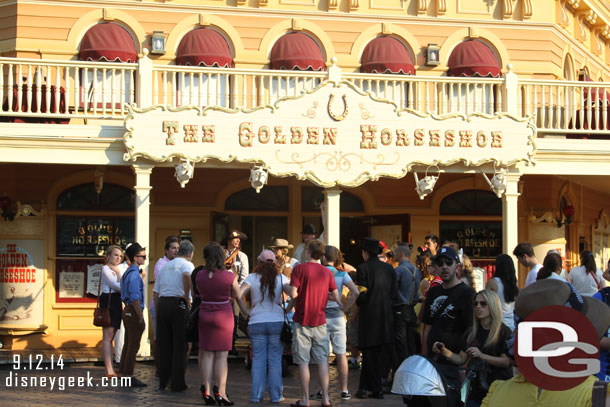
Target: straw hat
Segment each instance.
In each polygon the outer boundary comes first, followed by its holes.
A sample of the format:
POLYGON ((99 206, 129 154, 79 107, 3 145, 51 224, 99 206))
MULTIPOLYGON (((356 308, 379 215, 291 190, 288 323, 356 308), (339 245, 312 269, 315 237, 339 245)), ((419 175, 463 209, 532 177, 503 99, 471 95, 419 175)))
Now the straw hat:
POLYGON ((295 247, 291 244, 285 239, 279 239, 277 238, 273 240, 273 244, 267 247, 275 249, 278 248, 286 248, 291 249, 295 247))

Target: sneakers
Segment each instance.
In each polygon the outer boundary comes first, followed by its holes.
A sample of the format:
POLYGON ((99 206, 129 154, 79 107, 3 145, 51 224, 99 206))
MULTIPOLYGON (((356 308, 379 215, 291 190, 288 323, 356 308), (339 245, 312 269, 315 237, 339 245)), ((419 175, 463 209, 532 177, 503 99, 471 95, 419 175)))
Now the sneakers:
POLYGON ((342 393, 341 391, 341 399, 346 400, 347 400, 351 399, 352 395, 347 391, 343 391, 342 393))
POLYGON ((318 400, 322 400, 322 392, 321 390, 316 393, 312 395, 310 395, 310 399, 318 400))

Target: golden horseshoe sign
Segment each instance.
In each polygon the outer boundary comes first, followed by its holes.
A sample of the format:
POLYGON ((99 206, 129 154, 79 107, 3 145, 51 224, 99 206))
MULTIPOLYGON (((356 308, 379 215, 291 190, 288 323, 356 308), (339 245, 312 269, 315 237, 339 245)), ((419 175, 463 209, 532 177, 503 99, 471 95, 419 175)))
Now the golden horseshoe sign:
POLYGON ((335 96, 334 94, 331 94, 329 99, 328 106, 328 112, 331 118, 335 120, 336 121, 341 121, 345 119, 347 117, 348 113, 348 106, 345 93, 342 97, 344 106, 344 110, 342 114, 338 115, 332 112, 332 106, 335 96))

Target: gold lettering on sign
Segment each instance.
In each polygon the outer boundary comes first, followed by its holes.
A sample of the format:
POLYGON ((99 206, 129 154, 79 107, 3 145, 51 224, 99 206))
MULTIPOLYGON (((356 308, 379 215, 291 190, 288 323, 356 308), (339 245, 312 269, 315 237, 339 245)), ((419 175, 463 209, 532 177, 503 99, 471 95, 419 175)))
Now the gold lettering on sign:
POLYGON ((163 124, 163 132, 167 134, 166 143, 166 145, 175 145, 175 141, 174 134, 178 132, 179 122, 177 121, 164 121, 163 124))
POLYGON ((197 142, 198 140, 197 131, 198 133, 198 125, 184 125, 183 128, 185 134, 184 138, 184 142, 187 143, 197 142))
POLYGON ((307 144, 318 144, 319 142, 319 128, 315 127, 308 127, 307 130, 308 136, 307 140, 307 144))
POLYGON ((268 126, 261 126, 258 131, 258 136, 259 142, 263 144, 267 144, 270 140, 271 134, 270 135, 270 130, 268 126))
POLYGON ((377 143, 375 140, 375 135, 377 127, 373 125, 361 125, 360 130, 362 134, 362 139, 360 145, 360 149, 377 149, 377 143))
POLYGON ((455 144, 455 130, 447 130, 445 133, 445 144, 444 142, 445 147, 453 147, 455 144))
POLYGON ((414 145, 417 146, 422 146, 424 143, 424 139, 425 133, 424 129, 416 129, 414 133, 414 145))
POLYGON ((460 136, 460 147, 472 147, 472 131, 468 130, 460 130, 459 134, 460 136))
POLYGON ((252 141, 254 137, 254 133, 252 131, 252 122, 242 122, 239 127, 239 142, 242 147, 252 147, 252 141))
POLYGON ((277 144, 286 144, 286 137, 283 133, 282 135, 282 127, 280 126, 275 126, 274 129, 275 136, 274 143, 277 144))
POLYGON ((500 131, 492 131, 491 134, 492 138, 492 142, 491 147, 494 148, 501 148, 502 146, 502 132, 500 131))
POLYGON ((430 139, 429 146, 440 147, 440 130, 431 130, 429 131, 430 139))
POLYGON ((291 140, 291 144, 299 144, 302 142, 303 138, 303 133, 301 128, 299 127, 291 127, 291 132, 292 136, 291 140))
POLYGON ((409 137, 405 129, 397 129, 396 132, 397 137, 396 146, 409 146, 410 142, 409 137))
POLYGON ((385 129, 382 129, 380 138, 382 145, 386 145, 384 146, 390 145, 390 144, 392 140, 392 136, 391 131, 387 128, 383 128, 385 129))
POLYGON ((215 126, 213 125, 205 125, 203 126, 202 127, 203 133, 202 142, 207 143, 214 143, 215 141, 215 126))
POLYGON ((323 142, 324 145, 336 145, 337 128, 325 128, 327 127, 323 128, 323 133, 324 137, 323 142))
POLYGON ((479 131, 477 134, 477 145, 482 148, 487 146, 487 137, 484 131, 479 131))

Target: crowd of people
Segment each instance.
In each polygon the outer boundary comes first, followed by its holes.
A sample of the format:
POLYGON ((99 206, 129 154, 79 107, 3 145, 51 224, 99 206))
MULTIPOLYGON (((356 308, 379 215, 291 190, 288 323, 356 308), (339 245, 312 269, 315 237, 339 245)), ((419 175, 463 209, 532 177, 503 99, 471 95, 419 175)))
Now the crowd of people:
MULTIPOLYGON (((495 273, 483 287, 476 287, 472 264, 454 242, 440 242, 436 235, 429 235, 413 257, 412 245, 398 242, 390 248, 378 240, 366 237, 361 243, 362 264, 355 267, 346 263, 339 249, 316 240, 314 227, 306 224, 295 258, 289 256, 293 246, 285 239, 277 239, 257 256, 255 268, 250 272, 247 256, 241 251, 241 241, 248 239, 244 233, 232 230, 225 248, 212 241, 203 248, 204 265, 195 268, 192 259, 196 249, 190 241, 171 236, 166 239, 165 256, 156 263, 154 288, 150 309, 154 328, 159 390, 186 391, 185 372, 192 343, 197 343, 202 399, 206 405, 234 405, 227 394, 228 354, 234 348, 239 315, 246 320, 252 355, 251 403, 261 403, 267 391, 272 404, 285 401, 282 382, 282 356, 287 346, 298 369, 301 394, 293 406, 309 406, 312 398, 320 400, 322 406, 332 406, 329 385, 329 358, 334 353, 340 387, 336 395, 345 401, 352 397, 348 385, 348 367, 362 367, 355 397, 383 399, 399 369, 413 354, 426 356, 444 380, 445 398, 403 394, 406 406, 467 406, 496 405, 507 388, 525 380, 518 372, 511 349, 517 324, 533 310, 531 305, 540 299, 539 290, 552 290, 560 306, 565 292, 582 302, 594 298, 609 305, 587 318, 609 320, 601 336, 606 336, 610 318, 610 288, 604 287, 610 272, 597 269, 592 252, 580 252, 580 265, 566 273, 560 253, 551 249, 540 264, 530 243, 519 243, 512 253, 528 271, 524 290, 519 291, 514 262, 507 253, 495 258, 495 273), (317 365, 320 391, 310 394, 310 364, 317 365)), ((132 386, 147 385, 133 376, 136 355, 144 328, 144 287, 140 267, 146 262, 146 249, 134 242, 123 251, 119 246, 109 246, 102 273, 100 305, 110 307, 111 325, 103 328, 102 352, 107 376, 132 376, 132 386), (112 366, 112 342, 123 321, 126 336, 117 373, 112 366), (120 266, 125 255, 125 267, 120 266)), ((600 380, 610 379, 610 338, 601 339, 600 380)))

